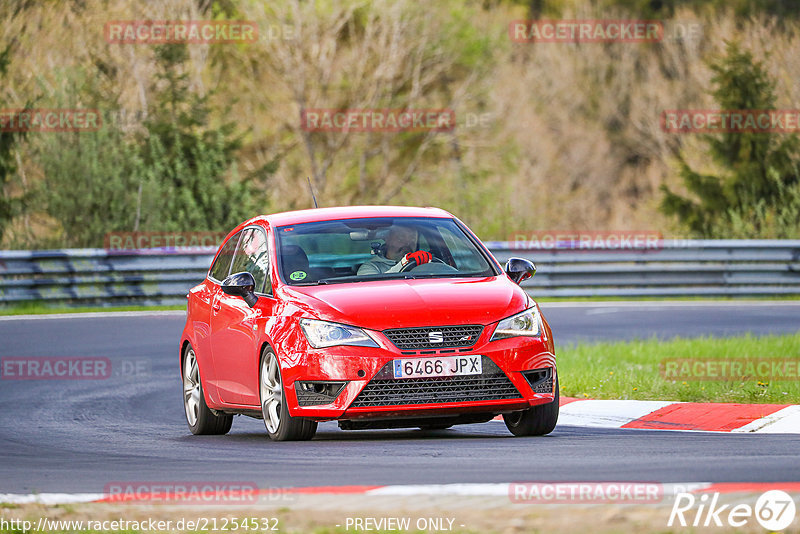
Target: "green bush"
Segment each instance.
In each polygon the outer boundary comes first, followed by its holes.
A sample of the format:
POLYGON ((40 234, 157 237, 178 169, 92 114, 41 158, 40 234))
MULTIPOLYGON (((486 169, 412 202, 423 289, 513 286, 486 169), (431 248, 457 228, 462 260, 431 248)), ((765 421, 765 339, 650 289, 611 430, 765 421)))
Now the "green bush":
POLYGON ((39 153, 44 178, 38 195, 49 216, 60 224, 61 230, 38 246, 99 247, 103 245, 105 233, 114 231, 227 231, 241 221, 265 210, 265 195, 258 187, 275 169, 275 164, 265 166, 244 179, 240 178, 235 163, 236 152, 240 147, 240 140, 230 123, 212 127, 208 118, 213 115, 207 96, 201 97, 191 91, 182 67, 187 58, 186 46, 168 45, 155 50, 159 71, 154 80, 150 109, 139 133, 126 133, 114 119, 121 110, 111 110, 102 128, 95 132, 81 132, 42 138, 39 153))
MULTIPOLYGON (((25 138, 26 132, 0 131, 0 243, 2 241, 6 228, 15 215, 24 208, 26 197, 13 196, 9 190, 11 183, 17 172, 15 149, 25 138)), ((11 45, 7 45, 0 53, 0 78, 4 78, 7 72, 10 61, 11 45)), ((8 108, 0 98, 0 109, 8 108)))
MULTIPOLYGON (((787 238, 800 237, 797 215, 800 210, 800 144, 796 135, 760 132, 750 133, 734 132, 705 136, 709 155, 724 173, 718 176, 699 173, 692 169, 683 157, 679 156, 680 175, 692 197, 681 196, 663 185, 664 197, 660 208, 665 214, 674 216, 696 236, 710 238, 754 238, 758 237, 787 238)), ((721 110, 774 110, 776 101, 774 81, 770 79, 763 64, 755 60, 750 52, 741 50, 735 43, 729 43, 725 56, 712 64, 714 89, 711 93, 721 110)))

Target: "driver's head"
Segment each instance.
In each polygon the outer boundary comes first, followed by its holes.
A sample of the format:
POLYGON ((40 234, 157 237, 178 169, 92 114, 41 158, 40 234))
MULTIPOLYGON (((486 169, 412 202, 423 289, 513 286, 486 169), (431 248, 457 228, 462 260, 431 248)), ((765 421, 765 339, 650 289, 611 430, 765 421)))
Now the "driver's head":
POLYGON ((414 252, 417 248, 417 239, 418 235, 417 230, 412 227, 401 225, 393 225, 390 229, 386 239, 386 257, 391 260, 399 261, 402 257, 411 252, 414 252))
POLYGON ((245 253, 249 256, 255 256, 259 252, 263 242, 263 233, 257 230, 250 230, 250 232, 245 234, 243 241, 243 248, 245 253))

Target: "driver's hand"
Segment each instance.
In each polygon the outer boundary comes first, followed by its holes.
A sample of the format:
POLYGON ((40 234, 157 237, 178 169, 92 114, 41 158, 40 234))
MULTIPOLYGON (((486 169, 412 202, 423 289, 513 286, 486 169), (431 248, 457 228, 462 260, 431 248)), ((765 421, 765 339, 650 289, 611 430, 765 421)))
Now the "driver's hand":
POLYGON ((405 255, 401 262, 403 266, 407 265, 409 262, 414 261, 417 265, 421 265, 430 262, 432 259, 432 253, 422 250, 417 250, 419 251, 412 252, 405 255))

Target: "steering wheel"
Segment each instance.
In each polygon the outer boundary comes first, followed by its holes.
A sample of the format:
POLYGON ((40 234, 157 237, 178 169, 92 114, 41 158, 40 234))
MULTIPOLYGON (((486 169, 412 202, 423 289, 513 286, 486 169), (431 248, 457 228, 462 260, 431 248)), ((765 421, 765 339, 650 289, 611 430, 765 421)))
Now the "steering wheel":
MULTIPOLYGON (((415 268, 419 266, 415 261, 410 261, 401 268, 399 272, 405 272, 415 268)), ((437 262, 450 266, 445 261, 437 257, 432 254, 432 258, 430 263, 437 262)))

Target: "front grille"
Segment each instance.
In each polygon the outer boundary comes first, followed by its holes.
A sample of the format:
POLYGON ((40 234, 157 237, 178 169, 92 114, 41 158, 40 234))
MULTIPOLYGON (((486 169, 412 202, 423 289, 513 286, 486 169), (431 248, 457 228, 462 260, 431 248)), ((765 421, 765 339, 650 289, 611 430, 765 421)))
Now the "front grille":
POLYGON ((462 325, 458 326, 444 326, 394 329, 382 331, 399 350, 431 349, 461 347, 470 347, 474 345, 482 332, 483 326, 479 325, 462 325), (438 338, 442 341, 437 342, 438 338))
POLYGON ((424 404, 433 403, 455 403, 494 400, 515 399, 521 398, 521 394, 505 374, 490 358, 482 356, 482 375, 426 378, 393 379, 393 362, 388 362, 365 387, 351 405, 351 407, 365 407, 424 404))

